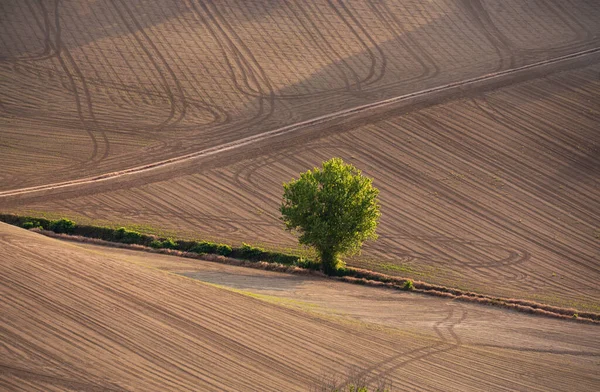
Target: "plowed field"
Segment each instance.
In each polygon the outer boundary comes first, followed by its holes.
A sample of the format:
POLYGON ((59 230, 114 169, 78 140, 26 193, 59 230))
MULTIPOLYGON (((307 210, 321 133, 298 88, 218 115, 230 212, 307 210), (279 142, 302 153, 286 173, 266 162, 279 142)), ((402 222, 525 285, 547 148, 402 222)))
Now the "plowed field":
POLYGON ((339 156, 363 169, 381 190, 382 212, 379 240, 365 248, 362 256, 351 260, 350 264, 417 279, 505 296, 518 296, 564 306, 597 310, 600 297, 598 228, 600 205, 600 134, 598 130, 600 80, 594 78, 600 71, 600 66, 591 66, 406 114, 389 115, 357 128, 311 141, 301 139, 272 151, 258 150, 254 158, 232 157, 240 161, 215 168, 183 168, 178 172, 169 172, 149 181, 144 178, 116 185, 112 191, 96 193, 99 188, 81 189, 71 198, 69 193, 43 196, 43 202, 26 202, 22 208, 44 211, 57 211, 65 215, 123 223, 151 225, 186 234, 239 242, 261 243, 273 247, 294 247, 295 239, 283 231, 277 210, 281 196, 283 182, 333 156, 339 156))
POLYGON ((0 191, 79 178, 134 167, 186 154, 338 110, 504 70, 599 46, 600 7, 595 0, 497 1, 482 0, 378 1, 228 1, 209 2, 190 0, 173 3, 165 0, 133 1, 6 0, 0 4, 0 114, 2 137, 0 145, 0 191))
POLYGON ((368 245, 360 257, 348 260, 349 264, 441 284, 503 296, 512 296, 600 312, 600 76, 600 3, 594 0, 478 1, 446 0, 414 1, 179 1, 53 1, 13 0, 0 3, 0 209, 4 212, 44 212, 88 222, 118 225, 145 225, 188 236, 285 248, 295 246, 295 239, 282 230, 277 211, 282 191, 281 183, 335 155, 361 168, 381 190, 382 212, 379 241, 368 245), (93 179, 58 188, 51 184, 132 170, 105 181, 93 179), (384 107, 365 106, 400 97, 415 98, 416 102, 384 107), (25 193, 24 188, 42 185, 41 191, 25 193), (363 104, 360 116, 345 115, 363 104), (264 136, 281 129, 288 130, 267 140, 264 136))
POLYGON ((142 254, 128 251, 76 246, 0 224, 0 310, 3 318, 0 328, 0 386, 6 390, 65 391, 228 390, 303 391, 318 383, 323 374, 342 373, 350 366, 356 366, 370 378, 388 377, 398 387, 422 390, 596 390, 600 382, 595 370, 600 353, 595 326, 534 317, 511 312, 416 295, 256 271, 232 271, 233 267, 195 263, 169 256, 142 254), (244 288, 277 291, 295 302, 324 300, 329 310, 308 313, 281 307, 160 271, 151 266, 197 274, 196 278, 227 284, 249 282, 244 288))

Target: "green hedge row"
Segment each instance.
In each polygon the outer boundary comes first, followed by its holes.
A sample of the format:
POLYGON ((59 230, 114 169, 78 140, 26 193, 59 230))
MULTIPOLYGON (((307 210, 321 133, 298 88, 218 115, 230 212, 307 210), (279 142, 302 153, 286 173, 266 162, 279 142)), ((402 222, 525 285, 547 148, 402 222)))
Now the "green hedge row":
POLYGON ((160 238, 156 236, 144 234, 121 227, 116 229, 105 227, 85 225, 80 225, 68 219, 50 220, 43 218, 38 218, 8 214, 0 214, 0 221, 27 229, 38 228, 55 232, 105 240, 106 241, 147 246, 157 249, 170 249, 201 254, 216 254, 244 260, 272 262, 288 265, 296 265, 303 268, 314 269, 320 269, 320 263, 297 256, 276 252, 269 251, 243 243, 241 247, 234 247, 224 244, 202 241, 193 241, 177 240, 170 238, 160 238))

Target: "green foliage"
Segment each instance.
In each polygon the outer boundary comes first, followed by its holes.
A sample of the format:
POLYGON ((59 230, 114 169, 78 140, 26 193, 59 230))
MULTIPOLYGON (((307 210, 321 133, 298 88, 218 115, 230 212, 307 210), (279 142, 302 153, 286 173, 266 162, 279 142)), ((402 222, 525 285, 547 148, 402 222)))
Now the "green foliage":
POLYGON ((172 250, 178 249, 178 245, 173 239, 169 238, 162 241, 160 240, 154 240, 150 242, 149 246, 156 249, 174 249, 172 250))
POLYGON ((412 280, 406 280, 403 285, 403 290, 411 291, 414 290, 414 284, 412 280))
POLYGON ((158 249, 163 247, 162 244, 163 244, 162 241, 158 240, 152 240, 154 241, 150 242, 149 246, 153 248, 158 249))
POLYGON ((320 262, 314 260, 302 258, 303 257, 298 257, 295 263, 294 264, 301 268, 313 270, 317 270, 321 268, 321 266, 320 262))
POLYGON ((185 252, 192 252, 192 249, 198 245, 198 241, 190 241, 184 240, 178 239, 180 240, 176 240, 176 241, 178 245, 178 250, 185 252))
POLYGON ((268 251, 262 248, 243 243, 241 247, 232 249, 231 256, 242 259, 253 261, 259 261, 272 262, 287 265, 299 265, 298 262, 301 258, 297 256, 278 252, 268 251))
POLYGON ((199 242, 189 250, 192 252, 201 253, 206 253, 210 254, 217 253, 218 245, 215 243, 204 241, 200 241, 202 242, 199 242))
POLYGON ((37 228, 42 228, 39 221, 33 220, 32 221, 28 220, 24 222, 23 222, 21 226, 21 227, 30 230, 28 229, 37 228))
POLYGON ((50 228, 51 221, 47 219, 43 218, 37 218, 26 216, 21 216, 10 214, 0 214, 0 221, 9 224, 17 226, 28 229, 33 228, 39 228, 47 230, 50 228))
POLYGON ((65 218, 62 218, 62 219, 54 221, 51 222, 50 226, 50 230, 51 230, 57 233, 72 234, 74 234, 73 233, 75 229, 75 222, 65 218))
POLYGON ((361 171, 337 158, 333 158, 322 164, 322 169, 316 168, 301 174, 299 179, 284 184, 284 193, 280 211, 287 230, 298 233, 300 243, 314 247, 319 255, 324 271, 330 274, 345 266, 339 255, 358 253, 364 241, 377 239, 376 230, 380 215, 378 197, 379 191, 372 184, 372 179, 362 176, 361 171))
POLYGON ((113 241, 129 244, 140 244, 142 241, 143 235, 135 231, 128 230, 122 227, 114 231, 113 236, 113 241))
POLYGON ((306 260, 298 256, 277 252, 268 251, 264 249, 247 244, 237 248, 233 248, 229 245, 204 241, 193 241, 166 239, 158 239, 154 236, 140 233, 123 227, 115 228, 87 225, 80 225, 66 219, 53 221, 43 218, 36 218, 25 216, 19 216, 11 214, 0 214, 0 221, 19 226, 28 229, 37 227, 48 230, 55 230, 84 237, 101 239, 107 241, 148 246, 158 249, 174 249, 187 252, 218 254, 224 256, 236 257, 254 261, 259 260, 269 262, 274 262, 287 265, 295 265, 305 268, 318 269, 319 264, 311 260, 306 260))
POLYGON ((231 247, 231 246, 224 244, 218 244, 217 246, 216 253, 223 256, 229 256, 232 252, 233 251, 231 247))
POLYGON ((194 246, 190 248, 189 252, 195 252, 200 254, 204 253, 209 254, 218 254, 224 256, 228 256, 232 253, 232 249, 229 245, 223 244, 219 244, 211 242, 205 241, 200 241, 202 242, 197 242, 194 246))
POLYGON ((107 241, 148 246, 155 237, 140 233, 136 231, 126 229, 121 227, 117 229, 106 227, 87 225, 76 225, 74 232, 72 234, 85 237, 101 239, 107 241))
POLYGON ((162 248, 171 249, 177 249, 178 247, 178 245, 173 239, 169 238, 168 238, 163 241, 162 242, 162 248))
POLYGON ((241 247, 237 249, 237 253, 239 257, 250 260, 257 260, 267 258, 265 257, 267 252, 263 249, 258 247, 255 247, 244 242, 241 247))
POLYGON ((266 252, 268 256, 266 261, 271 261, 277 263, 287 265, 293 265, 298 263, 299 257, 282 253, 276 252, 266 252))

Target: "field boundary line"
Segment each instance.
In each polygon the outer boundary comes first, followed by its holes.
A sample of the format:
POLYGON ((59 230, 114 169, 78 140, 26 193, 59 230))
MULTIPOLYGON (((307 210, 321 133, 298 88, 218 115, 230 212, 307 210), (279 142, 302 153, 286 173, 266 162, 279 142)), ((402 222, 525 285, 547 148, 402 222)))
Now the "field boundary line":
POLYGON ((313 126, 319 125, 335 119, 341 119, 365 112, 369 110, 384 108, 405 101, 429 96, 434 94, 455 90, 464 91, 466 87, 479 83, 493 81, 519 73, 541 67, 560 63, 600 52, 600 48, 593 48, 515 68, 488 74, 422 90, 338 111, 288 125, 198 151, 132 168, 102 174, 95 176, 36 186, 4 191, 0 192, 0 198, 20 195, 107 181, 112 179, 149 171, 201 157, 206 157, 229 151, 272 138, 290 133, 313 126))

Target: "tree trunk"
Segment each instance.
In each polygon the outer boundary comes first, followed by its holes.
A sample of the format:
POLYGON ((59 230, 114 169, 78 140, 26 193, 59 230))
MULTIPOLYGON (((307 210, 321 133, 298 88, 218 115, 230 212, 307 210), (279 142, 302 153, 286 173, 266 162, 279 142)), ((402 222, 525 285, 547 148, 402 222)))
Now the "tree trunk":
POLYGON ((323 270, 327 275, 335 274, 341 265, 341 261, 339 258, 338 253, 334 252, 330 250, 320 250, 320 257, 323 270))

